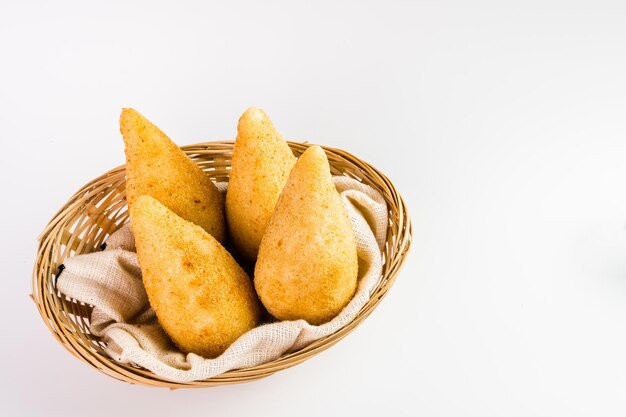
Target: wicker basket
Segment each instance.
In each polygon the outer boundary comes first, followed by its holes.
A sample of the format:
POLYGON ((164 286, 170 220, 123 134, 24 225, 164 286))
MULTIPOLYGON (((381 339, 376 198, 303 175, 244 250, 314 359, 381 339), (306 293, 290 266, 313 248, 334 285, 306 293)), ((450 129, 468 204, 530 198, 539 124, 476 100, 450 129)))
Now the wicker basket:
MULTIPOLYGON (((390 219, 383 256, 383 270, 381 279, 372 294, 371 298, 353 321, 335 333, 317 341, 298 351, 285 355, 269 363, 249 368, 231 371, 203 381, 175 382, 162 378, 143 368, 117 363, 103 351, 104 343, 89 332, 90 306, 65 297, 58 292, 54 285, 59 266, 70 256, 93 251, 100 246, 109 235, 127 222, 128 216, 125 198, 125 167, 121 166, 110 171, 85 185, 56 214, 39 237, 39 247, 33 275, 33 298, 44 321, 54 336, 70 353, 99 370, 117 379, 130 383, 172 388, 191 387, 205 387, 251 381, 265 377, 303 361, 335 344, 360 324, 376 307, 392 285, 408 253, 411 241, 411 224, 404 202, 390 181, 376 169, 345 151, 324 147, 328 157, 333 175, 345 175, 359 180, 375 188, 382 194, 388 205, 390 219)), ((233 144, 232 141, 202 143, 181 148, 215 181, 228 181, 233 144)), ((290 142, 290 146, 298 157, 310 145, 290 142)))

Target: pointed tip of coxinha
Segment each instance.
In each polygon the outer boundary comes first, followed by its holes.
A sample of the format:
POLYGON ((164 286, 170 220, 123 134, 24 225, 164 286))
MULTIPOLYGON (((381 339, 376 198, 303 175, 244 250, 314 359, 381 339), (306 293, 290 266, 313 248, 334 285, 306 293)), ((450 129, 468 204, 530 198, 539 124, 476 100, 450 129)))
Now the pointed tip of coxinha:
POLYGON ((142 224, 147 221, 154 222, 167 217, 167 208, 164 206, 151 196, 147 195, 139 195, 134 201, 130 208, 130 216, 132 220, 131 224, 131 228, 134 228, 136 224, 142 224))
MULTIPOLYGON (((312 191, 324 189, 326 191, 334 188, 328 160, 324 150, 318 145, 311 146, 300 156, 290 174, 288 183, 296 184, 300 184, 300 186, 309 185, 308 189, 312 191)), ((305 187, 302 191, 306 191, 305 187)))
POLYGON ((191 238, 188 243, 191 242, 190 247, 202 240, 209 241, 212 247, 222 246, 215 238, 195 223, 186 220, 179 216, 156 199, 148 195, 139 195, 130 207, 131 228, 137 242, 138 251, 142 252, 149 248, 151 253, 163 255, 163 261, 167 261, 167 252, 169 248, 176 246, 178 241, 182 242, 186 238, 191 238))
POLYGON ((140 156, 145 159, 147 155, 154 155, 165 152, 186 156, 174 142, 157 126, 142 114, 133 108, 123 108, 120 115, 120 129, 125 145, 125 151, 127 158, 127 162, 129 157, 136 153, 140 156))
POLYGON ((207 233, 199 226, 180 217, 161 203, 156 199, 148 195, 140 195, 133 202, 129 209, 130 211, 131 227, 137 243, 138 252, 167 253, 168 247, 175 246, 174 240, 177 236, 190 235, 195 235, 195 237, 200 237, 205 234, 209 237, 209 241, 217 242, 214 237, 207 233))
POLYGON ((225 239, 225 228, 223 198, 211 180, 169 137, 140 113, 132 108, 123 108, 120 117, 120 129, 125 143, 126 165, 126 191, 128 203, 131 207, 140 195, 150 195, 181 217, 200 226, 222 243, 225 239))
POLYGON ((146 130, 151 130, 155 133, 158 131, 161 135, 165 136, 163 132, 138 111, 132 108, 123 108, 120 115, 120 131, 127 146, 136 144, 134 138, 138 138, 142 136, 146 136, 146 130))
POLYGON ((137 119, 138 118, 142 117, 140 113, 136 110, 133 108, 122 108, 122 110, 120 116, 120 130, 122 130, 123 126, 127 125, 132 121, 137 119))
POLYGON ((129 122, 135 120, 139 119, 144 118, 138 111, 133 108, 128 107, 130 108, 122 108, 122 110, 120 116, 120 126, 123 126, 129 122))
POLYGON ((262 108, 258 107, 249 107, 243 113, 239 120, 239 124, 250 122, 256 122, 264 120, 269 120, 268 116, 262 108))
POLYGON ((330 177, 330 173, 328 160, 324 151, 319 145, 313 145, 308 147, 306 151, 300 156, 299 160, 302 161, 301 164, 307 163, 313 163, 318 166, 322 165, 327 168, 330 177))
POLYGON ((282 141, 282 139, 271 120, 264 111, 264 110, 258 107, 250 107, 243 113, 238 122, 237 133, 237 141, 240 143, 261 140, 269 141, 273 142, 282 141))
POLYGON ((316 145, 311 145, 300 157, 296 165, 300 165, 299 169, 304 170, 320 171, 320 174, 324 174, 325 177, 331 178, 330 169, 329 163, 326 155, 324 151, 320 146, 316 145))
POLYGON ((143 195, 136 199, 130 210, 132 230, 135 236, 138 257, 142 272, 142 278, 150 302, 161 325, 175 343, 185 352, 193 352, 205 357, 217 357, 240 336, 257 325, 260 317, 260 306, 255 294, 251 280, 221 244, 212 236, 198 226, 181 218, 152 197, 143 195))

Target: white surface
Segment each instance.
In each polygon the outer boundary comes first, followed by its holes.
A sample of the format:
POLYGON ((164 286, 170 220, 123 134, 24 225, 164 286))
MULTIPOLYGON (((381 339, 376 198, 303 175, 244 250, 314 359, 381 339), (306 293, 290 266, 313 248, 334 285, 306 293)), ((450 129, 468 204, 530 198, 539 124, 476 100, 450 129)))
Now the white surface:
POLYGON ((1 248, 5 288, 0 310, 5 332, 1 358, 0 414, 33 416, 110 415, 349 415, 369 415, 582 416, 617 416, 626 414, 626 159, 626 5, 623 1, 427 2, 257 3, 171 4, 116 2, 98 5, 55 1, 30 4, 0 2, 0 176, 3 190, 1 248), (391 178, 408 202, 416 229, 411 257, 387 298, 363 325, 338 345, 299 366, 254 383, 212 389, 169 391, 127 385, 102 375, 70 356, 49 334, 28 296, 37 235, 54 213, 82 184, 124 161, 117 120, 121 106, 134 106, 156 122, 180 144, 233 137, 238 116, 249 105, 264 106, 284 136, 344 148, 377 166, 391 178))

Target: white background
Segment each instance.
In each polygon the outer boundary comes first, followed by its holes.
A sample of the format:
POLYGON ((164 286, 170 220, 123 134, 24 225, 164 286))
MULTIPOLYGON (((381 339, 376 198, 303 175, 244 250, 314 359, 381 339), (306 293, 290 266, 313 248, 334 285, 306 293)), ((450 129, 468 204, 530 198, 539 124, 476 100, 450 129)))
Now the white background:
POLYGON ((623 416, 626 412, 626 9, 625 1, 225 2, 15 2, 0 1, 0 140, 2 292, 2 353, 0 357, 0 414, 34 416, 356 415, 473 416, 623 416), (251 104, 264 107, 285 137, 347 149, 385 172, 405 197, 415 226, 412 252, 394 287, 371 317, 342 342, 305 363, 258 382, 210 389, 170 391, 124 384, 97 372, 67 353, 48 332, 28 296, 38 234, 57 209, 84 183, 124 161, 117 116, 124 105, 138 108, 180 144, 233 138, 240 113, 251 104))

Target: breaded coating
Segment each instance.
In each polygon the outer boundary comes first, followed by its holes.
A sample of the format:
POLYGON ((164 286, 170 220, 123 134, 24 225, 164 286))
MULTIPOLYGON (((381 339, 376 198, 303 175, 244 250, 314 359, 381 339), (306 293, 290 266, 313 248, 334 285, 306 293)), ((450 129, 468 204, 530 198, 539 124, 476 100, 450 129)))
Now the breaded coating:
POLYGON ((249 261, 255 261, 263 234, 296 159, 285 140, 279 135, 270 119, 261 109, 252 107, 246 110, 239 120, 237 137, 234 146, 225 207, 228 226, 231 239, 241 254, 249 261))
POLYGON ((260 247, 254 274, 254 284, 262 303, 272 315, 281 320, 305 319, 312 324, 325 323, 337 315, 351 299, 356 289, 358 268, 358 263, 355 239, 350 220, 332 180, 326 155, 320 146, 312 146, 302 154, 292 171, 279 199, 275 210, 265 231, 260 247))
POLYGON ((209 177, 156 126, 134 109, 123 109, 120 119, 120 130, 124 138, 126 159, 126 190, 128 205, 131 209, 135 200, 141 195, 150 195, 181 217, 200 226, 220 242, 225 242, 225 226, 223 198, 209 177))
POLYGON ((207 358, 213 358, 224 352, 238 337, 258 324, 261 308, 250 279, 223 246, 202 228, 181 218, 150 196, 138 196, 130 208, 131 226, 135 239, 138 257, 142 272, 142 277, 150 303, 162 327, 178 347, 185 352, 192 352, 207 358))

